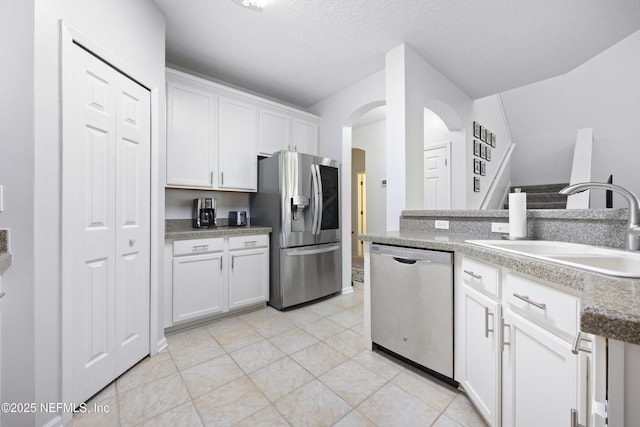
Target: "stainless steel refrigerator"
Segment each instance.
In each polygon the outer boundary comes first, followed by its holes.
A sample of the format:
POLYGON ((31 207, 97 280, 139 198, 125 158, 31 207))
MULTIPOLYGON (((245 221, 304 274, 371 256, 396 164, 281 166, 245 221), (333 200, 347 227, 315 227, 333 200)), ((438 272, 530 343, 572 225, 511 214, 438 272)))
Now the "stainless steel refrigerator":
POLYGON ((338 292, 341 288, 341 245, 339 192, 340 182, 340 170, 338 161, 307 154, 283 150, 268 158, 261 159, 258 164, 258 190, 251 198, 250 218, 253 225, 264 225, 272 227, 270 251, 270 305, 280 310, 338 292))

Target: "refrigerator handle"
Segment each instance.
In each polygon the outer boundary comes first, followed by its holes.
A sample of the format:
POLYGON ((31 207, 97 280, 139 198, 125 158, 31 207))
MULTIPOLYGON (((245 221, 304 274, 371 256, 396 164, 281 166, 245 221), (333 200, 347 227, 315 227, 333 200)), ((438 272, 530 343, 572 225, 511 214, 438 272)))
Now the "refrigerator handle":
POLYGON ((322 180, 319 167, 316 163, 315 167, 317 176, 318 190, 318 199, 317 216, 318 220, 316 234, 320 234, 322 222, 323 208, 323 191, 322 180))
POLYGON ((316 169, 318 165, 312 164, 311 167, 312 177, 313 207, 313 213, 312 234, 318 234, 316 230, 319 226, 319 190, 318 174, 316 169))

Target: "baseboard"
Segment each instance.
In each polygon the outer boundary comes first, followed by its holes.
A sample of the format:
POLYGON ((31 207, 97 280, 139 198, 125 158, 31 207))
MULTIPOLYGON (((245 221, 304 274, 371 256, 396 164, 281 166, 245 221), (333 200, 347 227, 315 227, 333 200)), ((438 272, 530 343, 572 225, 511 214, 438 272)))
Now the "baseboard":
POLYGON ((43 424, 43 427, 58 427, 63 425, 63 421, 61 416, 59 415, 58 415, 52 419, 45 424, 43 424))
POLYGON ((158 352, 158 353, 164 350, 168 347, 168 342, 166 338, 167 337, 163 335, 162 339, 159 340, 156 346, 156 352, 158 352))

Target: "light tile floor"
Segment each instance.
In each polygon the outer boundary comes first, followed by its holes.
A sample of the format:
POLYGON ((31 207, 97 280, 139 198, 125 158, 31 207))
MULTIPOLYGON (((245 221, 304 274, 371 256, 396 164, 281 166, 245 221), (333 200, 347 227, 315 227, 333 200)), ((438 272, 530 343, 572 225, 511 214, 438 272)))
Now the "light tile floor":
POLYGON ((181 332, 168 336, 169 348, 152 358, 146 358, 111 384, 88 402, 87 408, 109 408, 109 413, 89 412, 76 415, 70 426, 288 426, 485 426, 465 394, 383 354, 365 350, 362 339, 363 301, 362 285, 356 284, 353 293, 339 296, 287 312, 281 312, 269 307, 181 332))

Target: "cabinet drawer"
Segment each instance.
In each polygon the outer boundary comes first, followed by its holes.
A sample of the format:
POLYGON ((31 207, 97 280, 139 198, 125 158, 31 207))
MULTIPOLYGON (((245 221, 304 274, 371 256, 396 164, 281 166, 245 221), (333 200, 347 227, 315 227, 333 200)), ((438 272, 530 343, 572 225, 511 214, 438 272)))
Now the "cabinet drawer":
POLYGON ((264 247, 268 246, 269 239, 268 235, 249 235, 245 236, 235 236, 229 238, 229 250, 246 249, 258 247, 264 247))
POLYGON ((499 292, 499 268, 477 261, 465 257, 462 260, 462 271, 463 281, 467 284, 486 293, 497 297, 499 292))
POLYGON ((223 250, 223 238, 204 238, 202 239, 180 240, 173 243, 173 256, 198 254, 203 253, 215 252, 223 250))
POLYGON ((513 310, 537 324, 553 332, 562 331, 570 335, 565 338, 570 340, 577 332, 579 309, 579 298, 551 287, 533 281, 513 273, 507 273, 505 277, 503 287, 505 303, 513 310))

